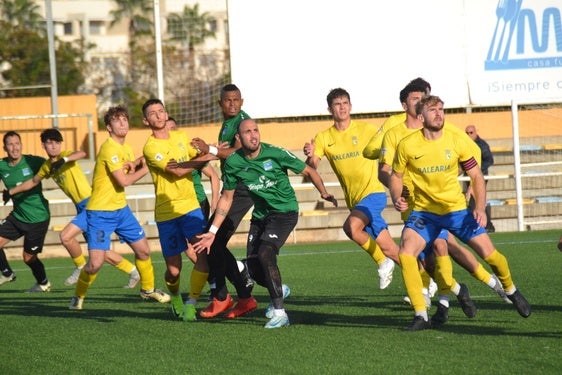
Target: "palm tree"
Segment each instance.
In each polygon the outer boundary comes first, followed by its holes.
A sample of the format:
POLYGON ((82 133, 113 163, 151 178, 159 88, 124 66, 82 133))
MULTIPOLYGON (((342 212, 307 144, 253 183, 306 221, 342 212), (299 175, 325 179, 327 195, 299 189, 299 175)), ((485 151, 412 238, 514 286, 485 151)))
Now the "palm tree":
POLYGON ((171 40, 180 41, 184 46, 187 45, 187 49, 192 52, 195 46, 202 44, 209 37, 215 37, 215 32, 208 27, 212 20, 209 14, 206 12, 199 14, 199 4, 195 4, 193 9, 186 5, 181 14, 175 13, 170 13, 168 16, 168 33, 171 34, 171 40))
POLYGON ((125 19, 128 21, 129 44, 134 43, 137 36, 144 35, 150 35, 152 32, 153 22, 151 17, 153 13, 153 4, 152 0, 114 0, 118 8, 109 12, 113 18, 110 24, 111 27, 125 19))
POLYGON ((41 13, 40 6, 31 0, 0 0, 0 7, 1 19, 14 26, 18 26, 28 30, 44 33, 45 31, 45 21, 41 13))

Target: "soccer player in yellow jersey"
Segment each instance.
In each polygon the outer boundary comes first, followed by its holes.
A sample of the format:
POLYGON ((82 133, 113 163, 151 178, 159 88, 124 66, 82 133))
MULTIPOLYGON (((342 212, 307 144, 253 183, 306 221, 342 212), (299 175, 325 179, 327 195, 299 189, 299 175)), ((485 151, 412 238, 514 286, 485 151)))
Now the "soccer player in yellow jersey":
MULTIPOLYGON (((85 208, 91 193, 91 187, 83 171, 77 161, 85 157, 86 153, 82 151, 60 150, 63 139, 62 135, 58 129, 51 128, 43 131, 40 136, 42 144, 49 158, 43 164, 38 172, 34 177, 11 189, 9 194, 17 194, 31 189, 39 184, 44 178, 52 178, 59 187, 73 202, 78 213, 63 229, 60 234, 61 242, 71 257, 76 267, 72 273, 63 283, 68 286, 76 284, 80 273, 86 262, 79 242, 76 237, 87 230, 87 222, 85 208)), ((129 275, 129 281, 125 288, 134 288, 140 280, 140 276, 135 266, 115 251, 109 250, 106 254, 105 261, 129 275)))
POLYGON ((307 158, 306 163, 316 169, 322 157, 326 157, 337 176, 344 193, 347 206, 351 212, 344 223, 343 228, 347 236, 355 242, 370 255, 379 266, 380 289, 386 288, 392 280, 392 274, 394 267, 394 262, 399 262, 397 255, 398 248, 389 232, 387 224, 382 216, 382 212, 386 205, 386 194, 385 189, 378 179, 377 173, 378 165, 377 161, 363 157, 362 152, 369 140, 373 137, 377 130, 374 126, 351 120, 351 114, 352 106, 349 93, 341 87, 330 91, 327 97, 328 110, 333 117, 334 123, 331 127, 317 134, 311 143, 305 143, 303 150, 307 158))
POLYGON ((108 109, 104 116, 104 122, 109 133, 109 137, 101 146, 96 158, 92 186, 92 195, 86 206, 87 220, 87 237, 89 257, 88 261, 81 272, 69 308, 73 310, 81 310, 85 296, 90 285, 95 281, 98 272, 104 262, 105 256, 111 245, 111 235, 114 231, 121 239, 131 247, 135 255, 135 264, 141 277, 141 298, 146 300, 153 299, 164 304, 170 301, 169 295, 155 288, 154 271, 150 256, 150 251, 144 230, 135 217, 126 201, 125 187, 133 184, 148 173, 148 168, 143 156, 135 160, 131 146, 124 141, 129 130, 129 115, 127 109, 120 105, 108 109))
MULTIPOLYGON (((496 277, 485 270, 483 266, 478 262, 472 253, 458 244, 454 237, 444 229, 433 244, 434 251, 423 264, 438 281, 440 291, 439 298, 438 311, 432 318, 433 323, 444 324, 448 319, 449 295, 451 291, 456 295, 467 316, 473 317, 476 311, 474 305, 468 297, 468 290, 464 284, 458 284, 452 274, 452 266, 449 256, 449 252, 454 259, 478 280, 488 285, 502 297, 506 299, 504 291, 496 277), (436 262, 436 272, 432 271, 436 262)), ((409 83, 400 93, 400 99, 407 115, 405 122, 387 131, 383 140, 379 162, 379 178, 388 188, 392 164, 395 156, 398 143, 408 135, 422 128, 423 124, 416 114, 415 106, 425 94, 425 86, 415 83, 409 83)), ((403 174, 404 195, 409 202, 409 209, 402 213, 402 219, 406 222, 414 203, 414 188, 408 173, 403 174)), ((463 132, 452 125, 445 124, 446 127, 451 127, 451 131, 457 132, 459 137, 464 137, 463 132)), ((474 148, 475 154, 480 151, 474 148)))
POLYGON ((149 168, 154 183, 156 196, 155 209, 155 218, 159 233, 159 238, 163 255, 166 263, 165 281, 171 296, 172 311, 177 317, 187 321, 196 321, 196 311, 195 306, 203 288, 207 281, 209 270, 205 253, 198 253, 191 275, 191 287, 188 299, 184 305, 180 290, 180 276, 182 268, 182 253, 188 250, 188 241, 193 243, 199 240, 194 236, 203 232, 206 226, 206 222, 195 191, 192 175, 193 168, 183 168, 176 165, 189 160, 197 156, 197 151, 190 144, 190 140, 185 132, 170 129, 167 125, 168 114, 161 100, 157 99, 150 99, 143 104, 143 123, 151 129, 152 133, 144 146, 143 153, 149 168), (174 160, 176 164, 169 163, 174 160))
POLYGON ((427 245, 435 240, 442 229, 446 229, 467 244, 488 263, 501 282, 507 295, 521 316, 528 317, 531 313, 530 305, 513 283, 507 259, 494 246, 485 228, 487 219, 485 213, 486 195, 484 179, 478 164, 470 139, 462 137, 444 126, 443 100, 436 96, 426 96, 420 100, 416 106, 416 113, 423 122, 423 129, 404 138, 398 145, 390 179, 390 191, 393 204, 398 211, 403 212, 409 208, 407 200, 402 196, 403 188, 403 177, 406 172, 410 175, 414 189, 414 204, 413 209, 406 222, 402 234, 399 254, 401 262, 404 282, 415 312, 414 320, 406 329, 412 331, 431 328, 422 292, 422 283, 417 264, 417 258, 427 245), (469 211, 457 177, 459 165, 470 177, 473 188, 476 204, 473 214, 469 211))

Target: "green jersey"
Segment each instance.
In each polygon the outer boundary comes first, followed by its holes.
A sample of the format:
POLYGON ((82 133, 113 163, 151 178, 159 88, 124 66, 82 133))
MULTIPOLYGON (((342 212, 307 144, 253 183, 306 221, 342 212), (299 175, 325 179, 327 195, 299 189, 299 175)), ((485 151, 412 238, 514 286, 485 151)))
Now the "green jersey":
POLYGON ((239 182, 246 186, 254 203, 253 218, 261 219, 273 212, 285 212, 298 211, 298 204, 294 190, 291 185, 287 173, 288 169, 299 175, 306 167, 305 163, 290 152, 282 148, 261 142, 261 150, 258 156, 252 159, 246 157, 242 149, 238 150, 225 160, 223 177, 223 189, 228 190, 235 190, 239 182))
MULTIPOLYGON (((42 193, 42 186, 40 182, 37 186, 27 191, 14 195, 12 199, 14 207, 12 213, 15 218, 22 222, 29 223, 38 223, 46 221, 50 218, 50 214, 48 202, 42 193)), ((6 189, 10 189, 32 178, 40 169, 46 159, 42 157, 31 155, 22 155, 20 162, 14 166, 10 166, 7 157, 0 160, 0 178, 5 185, 6 189)))
POLYGON ((201 171, 199 170, 194 170, 192 173, 192 177, 195 190, 198 202, 200 203, 208 199, 206 195, 205 190, 202 184, 202 180, 201 171))
MULTIPOLYGON (((248 114, 241 110, 235 117, 233 117, 228 119, 223 122, 218 138, 219 144, 226 142, 228 143, 230 147, 233 147, 235 143, 235 134, 237 133, 239 124, 245 119, 249 119, 250 117, 248 114)), ((221 171, 223 171, 224 165, 224 161, 222 158, 220 161, 221 171)))

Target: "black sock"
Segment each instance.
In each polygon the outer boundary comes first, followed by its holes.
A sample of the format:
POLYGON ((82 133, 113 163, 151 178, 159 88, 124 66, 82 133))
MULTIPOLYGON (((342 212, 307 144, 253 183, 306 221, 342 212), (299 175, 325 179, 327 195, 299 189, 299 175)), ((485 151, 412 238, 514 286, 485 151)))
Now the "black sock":
POLYGON ((0 248, 0 271, 4 276, 8 276, 12 275, 13 272, 8 262, 3 248, 0 248))
POLYGON ((42 262, 37 258, 33 262, 28 264, 38 284, 45 285, 49 282, 48 281, 44 266, 42 262))

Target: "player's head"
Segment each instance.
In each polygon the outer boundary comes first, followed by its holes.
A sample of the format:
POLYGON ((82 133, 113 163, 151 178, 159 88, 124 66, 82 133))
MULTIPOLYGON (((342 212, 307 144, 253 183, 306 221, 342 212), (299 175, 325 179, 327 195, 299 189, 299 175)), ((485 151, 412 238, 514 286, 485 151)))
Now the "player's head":
POLYGON ((444 103, 439 96, 432 95, 427 95, 422 98, 416 105, 416 113, 420 118, 423 122, 423 127, 432 131, 438 131, 442 129, 444 124, 444 112, 443 107, 444 103))
POLYGON ((61 144, 63 141, 62 135, 58 129, 50 128, 43 131, 40 136, 42 145, 49 157, 55 157, 59 155, 61 151, 61 144))
POLYGON ((412 84, 422 86, 424 89, 425 94, 428 95, 431 93, 431 86, 429 82, 420 77, 417 77, 409 82, 409 84, 412 84))
POLYGON ((332 108, 333 103, 335 99, 345 98, 347 101, 351 102, 350 97, 350 95, 345 89, 341 88, 335 88, 330 91, 327 96, 326 101, 327 99, 328 108, 332 108))
POLYGON ((22 153, 22 146, 21 137, 18 132, 13 131, 9 131, 3 135, 3 147, 7 154, 10 159, 15 160, 20 160, 22 153))
POLYGON ((166 122, 166 126, 167 126, 169 130, 176 130, 178 129, 177 122, 174 117, 168 116, 168 120, 166 122))
POLYGON ((224 118, 227 119, 237 116, 240 111, 244 101, 242 97, 241 92, 238 87, 234 84, 227 84, 221 89, 220 98, 218 103, 221 108, 224 118))
POLYGON ((477 140, 476 139, 478 136, 477 131, 475 125, 468 125, 465 129, 466 134, 473 140, 477 140))
POLYGON ((144 118, 148 118, 148 108, 154 105, 160 106, 163 108, 164 108, 164 104, 163 103, 160 99, 154 98, 148 100, 143 104, 142 109, 143 116, 144 118))
POLYGON ((258 126, 255 120, 251 119, 244 119, 239 125, 236 136, 240 142, 246 154, 250 154, 254 153, 260 149, 260 135, 259 131, 258 126))
POLYGON ((123 116, 124 117, 128 120, 129 120, 129 113, 127 108, 123 105, 118 105, 116 106, 110 107, 107 111, 104 116, 104 124, 107 126, 111 125, 112 118, 113 119, 115 119, 123 116))
POLYGON ((40 134, 40 138, 42 143, 46 143, 47 141, 62 142, 63 142, 63 139, 62 135, 58 129, 52 128, 50 128, 45 130, 40 134))
POLYGON ((399 96, 400 102, 401 104, 405 104, 407 100, 409 95, 412 93, 418 93, 427 94, 426 90, 426 86, 417 82, 411 83, 413 82, 410 82, 401 90, 399 96))

